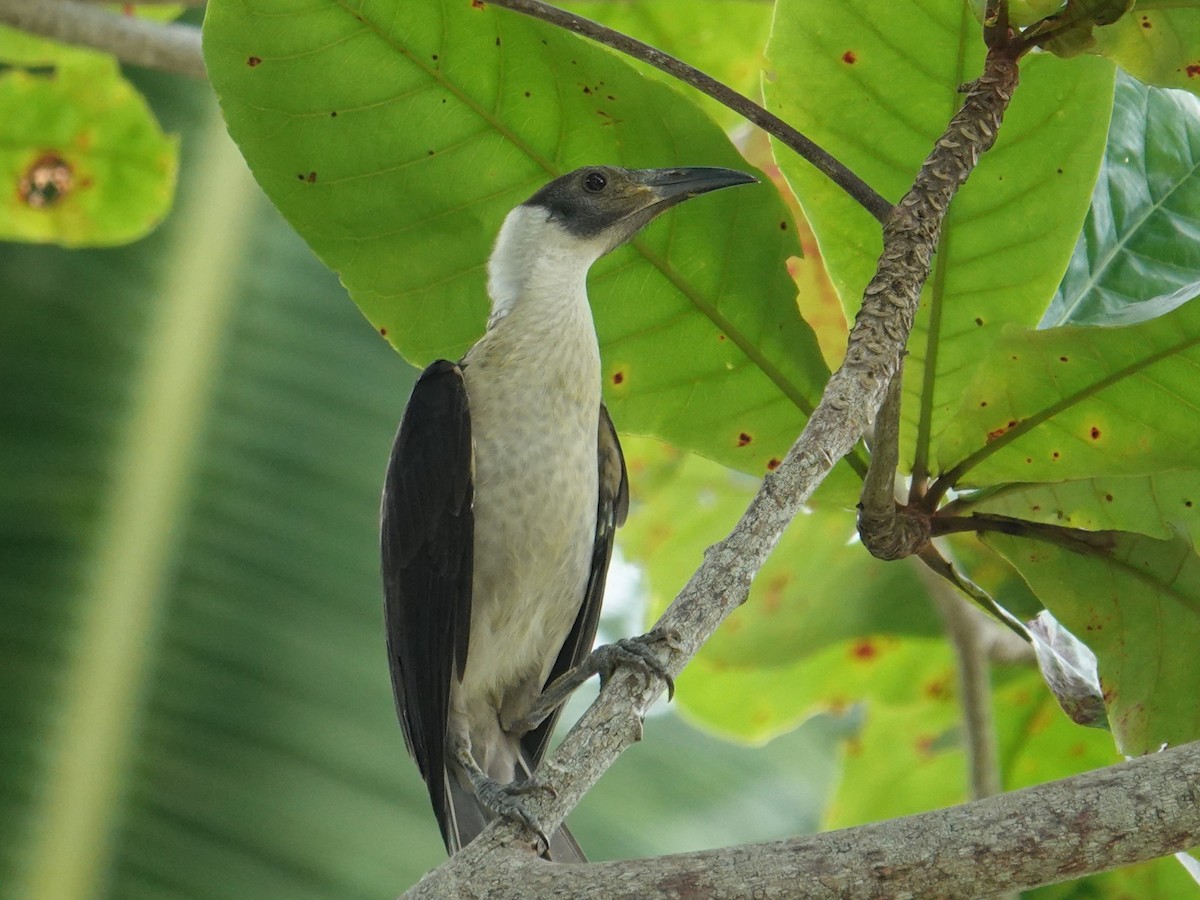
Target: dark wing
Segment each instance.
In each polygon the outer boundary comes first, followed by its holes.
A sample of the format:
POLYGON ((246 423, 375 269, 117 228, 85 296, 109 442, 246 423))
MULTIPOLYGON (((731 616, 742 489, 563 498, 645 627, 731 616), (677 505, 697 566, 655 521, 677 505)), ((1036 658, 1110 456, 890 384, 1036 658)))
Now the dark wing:
POLYGON ((391 677, 398 715, 407 745, 427 784, 434 809, 445 836, 447 827, 447 802, 443 775, 451 677, 461 677, 465 665, 471 608, 473 549, 473 456, 469 405, 460 367, 441 359, 429 366, 419 378, 406 408, 389 459, 381 506, 381 547, 387 645, 391 677))
MULTIPOLYGON (((623 455, 615 429, 605 405, 600 403, 598 426, 598 457, 599 485, 596 530, 591 569, 580 611, 547 679, 547 685, 581 662, 591 651, 595 638, 616 528, 625 523, 629 501, 627 472, 623 455)), ((541 760, 561 711, 560 707, 541 724, 522 738, 522 746, 530 771, 534 770, 541 760)))

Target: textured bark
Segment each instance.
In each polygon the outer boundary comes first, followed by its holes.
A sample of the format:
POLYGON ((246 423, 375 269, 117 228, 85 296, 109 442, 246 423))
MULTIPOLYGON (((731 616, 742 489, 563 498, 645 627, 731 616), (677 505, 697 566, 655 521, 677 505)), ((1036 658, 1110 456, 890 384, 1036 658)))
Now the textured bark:
POLYGON ((1195 743, 1060 781, 928 813, 803 838, 656 858, 575 865, 550 864, 528 852, 501 847, 494 841, 475 843, 408 892, 411 898, 489 898, 570 897, 578 900, 632 898, 939 898, 986 897, 1062 881, 1186 849, 1200 843, 1200 743, 1195 743))

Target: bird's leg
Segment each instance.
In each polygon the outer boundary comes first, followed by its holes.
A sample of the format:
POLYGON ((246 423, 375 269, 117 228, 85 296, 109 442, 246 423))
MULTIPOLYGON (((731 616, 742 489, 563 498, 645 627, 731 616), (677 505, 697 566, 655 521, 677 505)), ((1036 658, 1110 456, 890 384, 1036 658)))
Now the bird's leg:
POLYGON ((477 799, 491 812, 499 817, 519 822, 538 836, 541 847, 549 847, 549 842, 537 818, 525 808, 518 797, 536 790, 551 790, 533 775, 524 782, 501 783, 487 774, 474 759, 468 746, 460 744, 453 751, 454 759, 467 775, 477 799))
POLYGON ((594 675, 599 675, 602 689, 621 666, 630 666, 638 671, 648 686, 651 676, 658 676, 666 683, 669 699, 673 699, 674 681, 664 665, 659 660, 650 645, 663 641, 672 649, 679 649, 678 635, 672 631, 656 628, 641 636, 623 639, 596 648, 580 664, 566 672, 545 688, 526 713, 517 720, 501 723, 508 732, 520 734, 535 728, 570 697, 575 690, 594 675))

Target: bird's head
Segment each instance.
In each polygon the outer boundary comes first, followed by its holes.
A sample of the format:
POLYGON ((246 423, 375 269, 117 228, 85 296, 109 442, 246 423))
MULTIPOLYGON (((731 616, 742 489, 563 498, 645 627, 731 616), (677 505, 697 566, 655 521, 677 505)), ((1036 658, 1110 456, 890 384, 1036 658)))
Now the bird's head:
POLYGON ((574 170, 546 184, 507 216, 490 261, 490 289, 496 314, 505 315, 535 271, 542 270, 580 280, 594 261, 629 240, 658 215, 689 198, 726 187, 755 182, 754 177, 732 169, 713 167, 630 169, 607 166, 591 166, 574 170))
POLYGON ((685 200, 717 189, 757 181, 753 177, 735 170, 712 167, 657 169, 629 169, 601 166, 592 166, 575 170, 548 183, 522 205, 544 213, 547 220, 583 242, 598 243, 602 255, 626 242, 658 215, 685 200))

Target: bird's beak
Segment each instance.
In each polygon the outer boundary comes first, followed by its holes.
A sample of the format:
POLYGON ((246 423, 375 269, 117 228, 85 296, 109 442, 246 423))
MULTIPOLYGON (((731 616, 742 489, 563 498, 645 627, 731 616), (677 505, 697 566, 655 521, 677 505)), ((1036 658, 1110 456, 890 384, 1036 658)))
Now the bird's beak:
POLYGON ((627 241, 661 213, 690 198, 719 189, 741 184, 755 183, 757 179, 740 171, 716 167, 627 170, 628 188, 617 202, 623 209, 608 232, 609 242, 606 252, 627 241))
POLYGON ((631 174, 634 180, 645 190, 646 207, 652 208, 654 216, 687 199, 726 187, 757 182, 756 178, 740 171, 717 167, 694 167, 686 168, 634 170, 631 174))

